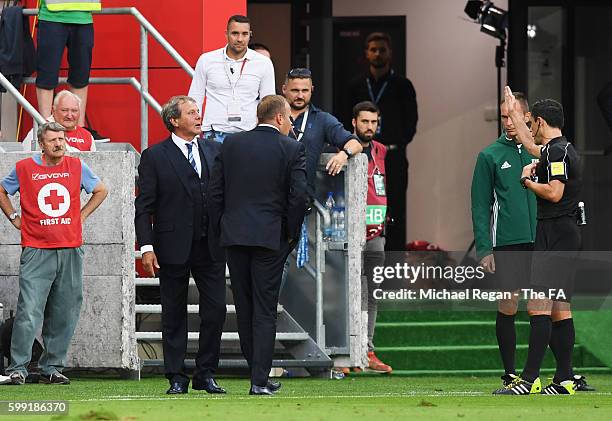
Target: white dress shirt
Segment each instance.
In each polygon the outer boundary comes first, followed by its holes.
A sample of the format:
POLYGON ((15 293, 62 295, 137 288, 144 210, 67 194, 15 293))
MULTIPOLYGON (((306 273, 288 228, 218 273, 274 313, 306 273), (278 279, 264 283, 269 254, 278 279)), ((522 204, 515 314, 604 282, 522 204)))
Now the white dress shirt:
MULTIPOLYGON (((190 142, 186 141, 172 133, 171 138, 174 143, 181 151, 188 161, 188 151, 187 144, 190 143, 193 145, 192 152, 196 165, 198 176, 201 177, 202 166, 198 147, 197 136, 190 142)), ((146 245, 142 245, 140 249, 141 253, 144 253, 150 251, 154 251, 153 245, 148 244, 146 245)))
POLYGON ((260 99, 267 95, 275 94, 275 81, 273 64, 270 59, 248 48, 242 59, 234 60, 227 55, 225 47, 202 54, 198 60, 188 95, 194 99, 201 111, 206 96, 206 106, 203 118, 202 131, 211 131, 211 126, 215 131, 231 133, 253 129, 257 124, 256 109, 260 99), (228 121, 228 106, 233 101, 240 103, 240 121, 228 121))
POLYGON ((187 144, 190 143, 193 145, 192 152, 196 165, 198 176, 201 177, 201 169, 202 169, 200 156, 198 147, 198 143, 197 141, 198 137, 196 137, 190 142, 186 141, 172 133, 171 136, 172 140, 175 144, 182 152, 186 159, 188 159, 188 151, 187 144))

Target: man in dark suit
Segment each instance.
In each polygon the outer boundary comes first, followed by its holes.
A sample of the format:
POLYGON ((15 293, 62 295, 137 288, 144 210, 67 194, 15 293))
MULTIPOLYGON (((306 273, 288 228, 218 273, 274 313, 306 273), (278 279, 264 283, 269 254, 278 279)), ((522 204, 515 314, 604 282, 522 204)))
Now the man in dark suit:
POLYGON ((290 251, 297 243, 306 208, 306 178, 304 145, 286 136, 291 129, 289 105, 281 95, 271 95, 263 98, 257 108, 258 126, 251 131, 231 135, 226 138, 216 159, 209 189, 209 212, 211 220, 211 227, 220 237, 221 246, 227 247, 226 251, 237 315, 241 349, 249 365, 251 376, 250 394, 267 395, 275 393, 280 387, 280 383, 270 382, 268 376, 271 368, 275 342, 277 307, 283 265, 290 251))
POLYGON ((201 117, 194 99, 184 96, 175 96, 162 108, 162 118, 171 135, 166 140, 143 151, 139 167, 139 193, 135 202, 135 224, 137 239, 142 251, 142 263, 147 273, 155 277, 155 268, 159 269, 161 299, 164 363, 166 376, 170 382, 169 394, 187 393, 189 380, 183 368, 187 344, 187 297, 190 272, 199 291, 199 313, 200 319, 199 348, 192 388, 196 390, 205 390, 209 393, 225 393, 224 389, 218 386, 213 376, 218 365, 222 330, 226 315, 225 298, 225 259, 216 242, 212 241, 209 232, 206 194, 213 163, 221 145, 213 141, 197 139, 201 131, 201 117))

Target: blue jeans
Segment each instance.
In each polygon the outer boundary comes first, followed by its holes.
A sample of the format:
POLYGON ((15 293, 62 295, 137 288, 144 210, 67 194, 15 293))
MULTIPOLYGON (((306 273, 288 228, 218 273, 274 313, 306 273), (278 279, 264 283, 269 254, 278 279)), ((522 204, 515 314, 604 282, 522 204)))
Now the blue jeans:
POLYGON ((211 131, 204 131, 203 134, 203 138, 206 139, 213 140, 222 144, 225 139, 231 133, 215 131, 209 130, 211 131))
POLYGON ((82 303, 83 247, 74 248, 44 249, 25 247, 21 253, 19 282, 20 290, 11 341, 11 363, 6 373, 21 372, 26 378, 28 364, 30 363, 32 347, 37 331, 42 324, 42 335, 45 349, 38 363, 41 373, 47 375, 62 371, 66 363, 66 355, 79 318, 82 303))

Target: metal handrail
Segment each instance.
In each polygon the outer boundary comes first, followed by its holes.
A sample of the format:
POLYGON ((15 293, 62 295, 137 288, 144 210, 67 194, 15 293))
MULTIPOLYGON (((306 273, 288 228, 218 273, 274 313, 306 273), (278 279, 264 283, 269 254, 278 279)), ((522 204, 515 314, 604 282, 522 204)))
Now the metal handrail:
MULTIPOLYGON (((90 83, 109 84, 129 84, 138 90, 141 97, 140 117, 141 121, 141 152, 148 147, 148 106, 152 106, 159 114, 161 111, 161 107, 157 101, 151 96, 148 90, 148 41, 147 34, 150 34, 191 78, 194 74, 194 70, 189 64, 156 29, 140 12, 136 7, 120 7, 118 8, 106 8, 91 13, 102 15, 131 15, 135 17, 140 26, 140 83, 134 78, 90 78, 90 83)), ((37 15, 40 9, 32 8, 23 10, 23 14, 29 16, 37 15)), ((34 107, 30 107, 23 106, 30 115, 34 116, 29 110, 34 107)), ((28 78, 26 83, 33 83, 33 78, 28 78)))
MULTIPOLYGON (((132 77, 93 77, 89 79, 89 84, 112 85, 116 84, 125 85, 130 85, 139 93, 141 93, 141 84, 136 78, 132 77)), ((156 99, 148 92, 143 93, 145 101, 160 115, 162 107, 156 99)), ((30 77, 28 78, 24 78, 24 83, 31 84, 35 83, 35 78, 30 77)), ((66 76, 58 79, 59 84, 63 84, 67 82, 66 76)))
MULTIPOLYGON (((151 35, 177 63, 189 75, 193 78, 194 70, 189 64, 156 29, 140 12, 136 7, 120 7, 118 8, 104 8, 99 11, 94 11, 91 13, 98 15, 130 15, 134 16, 145 30, 151 34, 151 35)), ((40 10, 36 8, 23 9, 23 14, 29 16, 37 15, 40 10)))
POLYGON ((314 273, 307 271, 315 280, 316 305, 315 314, 315 340, 321 349, 325 349, 325 329, 323 307, 323 273, 325 270, 325 248, 323 238, 323 227, 331 225, 331 216, 328 211, 317 199, 313 197, 312 204, 317 213, 315 217, 316 224, 315 229, 315 251, 316 255, 314 273))
MULTIPOLYGON (((27 112, 32 116, 33 120, 33 132, 36 133, 38 124, 44 124, 46 121, 44 117, 37 111, 35 107, 30 104, 27 100, 8 80, 0 71, 0 83, 15 99, 23 108, 27 112)), ((34 140, 32 140, 32 144, 34 144, 34 140)))

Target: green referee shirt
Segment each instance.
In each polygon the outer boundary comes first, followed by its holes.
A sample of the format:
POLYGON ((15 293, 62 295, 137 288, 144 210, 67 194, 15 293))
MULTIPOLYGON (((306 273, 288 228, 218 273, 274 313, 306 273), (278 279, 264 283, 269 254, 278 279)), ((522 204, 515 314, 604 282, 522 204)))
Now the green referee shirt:
POLYGON ((39 15, 39 20, 46 21, 70 24, 89 24, 93 23, 92 13, 85 11, 68 11, 52 12, 48 10, 45 0, 41 0, 39 15))

